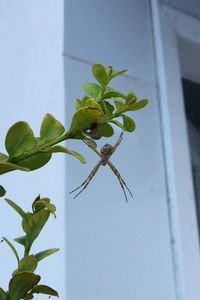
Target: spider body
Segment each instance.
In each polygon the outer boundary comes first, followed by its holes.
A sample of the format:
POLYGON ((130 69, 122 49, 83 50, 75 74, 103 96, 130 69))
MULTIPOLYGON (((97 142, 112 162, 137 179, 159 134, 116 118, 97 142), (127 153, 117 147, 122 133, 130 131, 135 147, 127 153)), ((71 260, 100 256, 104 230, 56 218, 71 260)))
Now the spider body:
POLYGON ((82 188, 74 197, 74 199, 86 188, 92 179, 95 175, 101 165, 104 166, 108 165, 113 172, 116 176, 119 182, 125 196, 126 202, 128 202, 128 201, 125 189, 126 188, 132 198, 133 196, 130 190, 116 168, 109 160, 109 159, 121 142, 123 137, 123 132, 122 132, 119 137, 117 141, 113 146, 109 144, 106 144, 101 148, 100 153, 96 150, 96 148, 86 141, 83 141, 101 158, 99 161, 91 172, 87 178, 82 184, 72 191, 71 190, 70 194, 81 188, 82 188))
POLYGON ((109 144, 105 144, 101 149, 100 151, 101 157, 101 165, 104 166, 106 165, 109 159, 114 151, 114 150, 113 146, 109 144))

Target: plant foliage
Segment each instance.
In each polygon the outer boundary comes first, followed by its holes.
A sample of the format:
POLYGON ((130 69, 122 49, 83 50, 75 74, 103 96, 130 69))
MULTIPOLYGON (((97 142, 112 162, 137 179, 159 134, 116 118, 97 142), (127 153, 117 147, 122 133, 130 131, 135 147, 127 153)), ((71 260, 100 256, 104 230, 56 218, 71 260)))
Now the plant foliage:
POLYGON ((34 254, 30 254, 31 248, 34 242, 38 237, 49 218, 50 214, 55 215, 56 208, 54 204, 51 203, 49 198, 42 198, 41 199, 39 195, 32 203, 32 211, 26 212, 18 205, 11 200, 5 199, 6 203, 11 206, 18 214, 21 219, 21 225, 24 235, 16 238, 15 237, 14 241, 19 244, 23 247, 23 255, 21 259, 16 247, 5 237, 3 237, 3 241, 6 243, 13 253, 16 259, 17 268, 13 271, 11 279, 8 285, 8 290, 4 291, 1 287, 0 290, 0 300, 9 300, 32 299, 34 295, 40 293, 58 297, 58 292, 51 288, 45 285, 41 285, 37 284, 41 281, 41 276, 35 274, 38 264, 42 260, 51 255, 55 253, 60 249, 54 248, 44 250, 34 254))
MULTIPOLYGON (((111 87, 110 82, 116 77, 124 74, 128 70, 122 70, 114 72, 112 66, 105 67, 101 64, 94 64, 92 67, 92 74, 97 82, 88 82, 83 84, 83 88, 85 95, 81 98, 75 98, 75 110, 69 127, 67 130, 62 123, 49 113, 45 115, 41 123, 39 136, 36 136, 28 123, 24 121, 19 121, 12 125, 8 130, 5 139, 5 145, 6 153, 0 153, 0 175, 8 172, 17 170, 24 171, 33 171, 44 166, 48 163, 54 153, 64 153, 74 157, 84 164, 86 162, 83 156, 77 152, 59 144, 70 139, 84 140, 95 147, 97 146, 95 141, 103 137, 109 137, 113 135, 115 126, 120 127, 123 131, 132 132, 135 130, 135 123, 130 112, 139 110, 146 106, 148 102, 146 99, 138 99, 134 92, 130 90, 126 94, 111 87)), ((32 211, 26 212, 12 200, 4 199, 10 207, 15 210, 21 219, 21 226, 24 234, 14 239, 17 244, 22 246, 24 255, 20 256, 14 244, 4 237, 3 240, 13 253, 16 259, 16 268, 13 272, 10 280, 7 289, 0 288, 0 300, 18 300, 22 299, 27 300, 33 298, 35 294, 46 294, 50 296, 58 296, 58 292, 52 288, 42 284, 39 284, 41 280, 41 276, 35 273, 40 261, 57 252, 58 248, 46 249, 34 254, 30 252, 33 244, 40 234, 51 214, 55 217, 56 207, 51 202, 49 198, 41 198, 39 196, 32 202, 32 211)), ((0 184, 0 197, 4 197, 6 190, 0 184)))

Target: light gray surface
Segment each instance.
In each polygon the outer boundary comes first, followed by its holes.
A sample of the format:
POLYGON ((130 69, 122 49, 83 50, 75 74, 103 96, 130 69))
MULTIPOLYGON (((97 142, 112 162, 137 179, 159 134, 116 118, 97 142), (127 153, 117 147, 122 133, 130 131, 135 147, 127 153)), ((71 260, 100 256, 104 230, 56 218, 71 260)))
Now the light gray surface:
POLYGON ((111 1, 106 0, 102 1, 94 0, 87 0, 83 1, 75 0, 67 0, 65 3, 65 17, 66 21, 65 32, 65 53, 70 56, 88 61, 92 63, 99 61, 106 64, 112 64, 117 68, 129 68, 129 75, 139 80, 144 80, 155 84, 155 76, 153 62, 153 44, 151 24, 149 10, 149 0, 135 1, 126 0, 124 1, 119 0, 111 1))

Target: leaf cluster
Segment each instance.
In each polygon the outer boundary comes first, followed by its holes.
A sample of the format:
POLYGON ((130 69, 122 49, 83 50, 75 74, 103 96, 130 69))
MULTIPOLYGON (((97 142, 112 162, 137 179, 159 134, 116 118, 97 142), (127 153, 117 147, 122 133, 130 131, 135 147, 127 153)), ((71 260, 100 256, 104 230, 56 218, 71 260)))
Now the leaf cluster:
MULTIPOLYGON (((5 147, 8 154, 0 153, 0 175, 15 170, 28 171, 32 171, 42 167, 51 159, 53 153, 65 153, 73 156, 82 163, 87 163, 81 154, 59 144, 63 141, 70 139, 85 139, 89 137, 95 140, 105 137, 111 137, 114 133, 113 125, 119 126, 123 130, 129 132, 133 132, 136 126, 133 118, 127 115, 127 112, 133 111, 141 109, 147 105, 148 101, 145 99, 138 100, 134 92, 129 91, 125 94, 111 87, 110 84, 111 80, 125 73, 128 70, 122 70, 114 72, 112 66, 105 67, 101 64, 94 64, 92 67, 92 74, 98 83, 88 82, 82 85, 85 92, 83 99, 75 98, 75 111, 68 130, 65 129, 64 125, 48 112, 42 121, 40 128, 40 133, 39 138, 35 136, 29 124, 24 121, 20 121, 12 125, 7 132, 5 140, 5 147)), ((0 198, 5 194, 4 188, 0 185, 0 198)))
POLYGON ((5 142, 5 147, 7 151, 7 155, 0 152, 0 175, 7 172, 15 170, 32 171, 42 167, 51 159, 53 153, 57 153, 61 152, 66 153, 72 155, 78 159, 83 163, 85 163, 85 159, 78 153, 67 148, 59 144, 59 140, 64 140, 63 134, 65 130, 64 126, 55 118, 50 114, 48 112, 42 121, 40 129, 40 136, 35 138, 33 131, 30 127, 29 124, 23 121, 19 121, 10 127, 6 135, 5 142))
POLYGON ((82 99, 76 98, 75 101, 75 111, 70 128, 70 131, 74 133, 78 131, 84 139, 83 133, 94 139, 99 139, 102 137, 111 137, 114 133, 113 124, 119 126, 123 131, 132 132, 135 130, 135 123, 133 119, 125 113, 141 109, 147 105, 148 101, 145 99, 138 100, 134 92, 130 90, 127 95, 109 86, 110 81, 114 78, 121 75, 128 70, 122 70, 114 73, 111 65, 107 68, 100 64, 94 64, 92 67, 92 72, 98 83, 88 82, 83 84, 83 88, 86 93, 82 99), (117 119, 121 117, 121 122, 117 119))
POLYGON ((30 254, 31 248, 34 242, 39 235, 49 218, 50 214, 55 215, 56 208, 54 204, 51 203, 49 198, 42 198, 41 199, 39 195, 34 201, 32 205, 32 212, 26 212, 18 205, 14 202, 8 199, 4 200, 18 213, 21 218, 21 225, 25 235, 15 238, 14 241, 23 246, 24 252, 23 256, 21 259, 16 248, 13 243, 12 243, 5 237, 2 238, 10 248, 16 258, 17 264, 17 269, 12 273, 12 277, 8 285, 8 291, 4 291, 1 287, 0 290, 0 300, 18 300, 22 299, 26 300, 34 298, 34 294, 45 294, 58 297, 58 293, 53 289, 45 285, 38 284, 42 278, 40 276, 34 273, 40 261, 51 255, 59 250, 58 248, 53 248, 44 250, 39 252, 35 254, 30 254))

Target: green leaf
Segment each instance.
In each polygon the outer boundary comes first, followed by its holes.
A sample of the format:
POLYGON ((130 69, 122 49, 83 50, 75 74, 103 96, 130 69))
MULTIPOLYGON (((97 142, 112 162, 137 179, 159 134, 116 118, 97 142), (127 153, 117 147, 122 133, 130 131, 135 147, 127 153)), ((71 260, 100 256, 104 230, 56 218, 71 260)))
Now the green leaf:
POLYGON ((32 204, 32 209, 34 213, 46 208, 49 203, 50 205, 50 199, 46 197, 45 198, 41 198, 40 195, 36 197, 32 204))
POLYGON ((0 163, 4 163, 8 161, 9 160, 9 156, 5 155, 5 154, 0 152, 0 163))
POLYGON ((106 73, 109 78, 109 80, 111 80, 110 75, 112 74, 113 70, 112 66, 110 64, 106 69, 106 73))
POLYGON ((122 129, 123 130, 125 130, 125 128, 123 124, 117 120, 110 120, 109 123, 112 123, 116 125, 122 129))
POLYGON ((133 91, 129 91, 127 96, 126 97, 126 105, 130 105, 134 104, 137 100, 137 98, 133 91))
POLYGON ((47 113, 44 118, 41 125, 40 132, 40 137, 41 143, 43 143, 51 141, 59 137, 64 133, 65 129, 63 125, 52 115, 49 113, 47 113))
POLYGON ((106 99, 111 98, 120 97, 124 99, 126 98, 126 95, 122 93, 121 92, 109 87, 107 87, 102 97, 102 99, 106 99))
POLYGON ((82 155, 76 152, 65 147, 61 145, 57 145, 55 146, 54 146, 50 149, 51 153, 66 153, 73 156, 78 159, 81 163, 85 164, 86 162, 86 161, 82 155))
POLYGON ((33 294, 35 293, 40 294, 38 293, 43 294, 47 294, 47 295, 59 297, 58 292, 50 287, 49 287, 45 285, 38 285, 32 289, 31 292, 33 294))
POLYGON ((105 86, 106 86, 108 79, 108 77, 105 69, 103 65, 99 64, 94 64, 92 67, 92 72, 97 81, 104 87, 105 86))
POLYGON ((42 167, 46 164, 48 163, 48 162, 51 158, 52 154, 48 152, 39 152, 19 162, 18 163, 19 166, 24 167, 30 171, 32 171, 42 167))
POLYGON ((2 185, 0 185, 0 197, 3 197, 6 193, 6 191, 2 185))
POLYGON ((83 86, 83 88, 87 95, 91 98, 96 100, 100 97, 102 93, 102 89, 101 88, 98 84, 92 83, 84 83, 83 86))
POLYGON ((26 236, 21 236, 19 237, 14 239, 14 241, 24 246, 25 248, 26 242, 26 236))
POLYGON ((26 215, 26 214, 22 209, 21 207, 11 200, 7 199, 4 200, 19 214, 23 219, 26 215))
POLYGON ((81 132, 84 130, 89 129, 93 123, 95 123, 101 120, 104 120, 105 116, 104 112, 101 110, 97 108, 90 108, 84 107, 78 110, 77 110, 73 116, 72 120, 68 133, 69 134, 73 136, 74 133, 81 132))
POLYGON ((112 105, 108 102, 104 100, 103 100, 101 101, 100 102, 100 103, 102 107, 105 112, 106 116, 110 116, 112 115, 114 110, 114 106, 112 105))
POLYGON ((19 262, 18 272, 25 272, 27 271, 34 272, 37 267, 38 262, 35 256, 31 255, 27 255, 23 257, 19 262))
POLYGON ((144 107, 148 104, 148 100, 147 99, 143 99, 141 100, 140 100, 129 106, 128 105, 128 110, 131 111, 142 109, 144 107))
POLYGON ((82 107, 88 106, 86 104, 88 99, 89 99, 91 98, 86 95, 85 94, 81 101, 82 103, 82 107))
POLYGON ((1 288, 0 289, 0 300, 9 300, 9 298, 6 292, 1 288))
POLYGON ((16 274, 12 277, 12 278, 9 283, 9 295, 10 299, 15 300, 19 300, 25 297, 28 292, 35 286, 37 285, 37 284, 40 280, 40 276, 35 274, 31 272, 21 272, 16 274))
POLYGON ((75 110, 77 110, 83 107, 82 101, 80 99, 76 98, 75 97, 74 103, 75 101, 75 110))
POLYGON ((36 145, 36 141, 33 132, 28 123, 21 121, 18 122, 11 126, 7 133, 5 141, 5 145, 6 149, 10 156, 12 158, 22 154, 27 151, 29 151, 35 147, 36 145))
POLYGON ((14 246, 13 245, 7 238, 3 237, 2 236, 3 239, 7 244, 13 252, 18 262, 19 262, 19 257, 17 252, 14 246))
POLYGON ((123 74, 124 73, 128 71, 127 69, 122 69, 124 70, 121 70, 117 72, 112 73, 110 76, 110 80, 111 80, 116 77, 123 74))
POLYGON ((122 116, 124 125, 124 129, 125 128, 127 132, 132 132, 134 131, 136 127, 135 123, 132 118, 128 117, 128 116, 123 114, 122 116))
POLYGON ((95 101, 91 99, 88 99, 86 102, 86 106, 89 107, 95 107, 99 109, 101 109, 101 106, 95 101))
POLYGON ((31 171, 28 168, 20 166, 16 164, 10 163, 4 162, 6 163, 0 163, 0 175, 1 175, 8 172, 16 170, 27 171, 31 171))
POLYGON ((38 253, 34 255, 37 260, 37 262, 41 261, 42 260, 50 255, 51 255, 57 252, 58 250, 59 252, 59 248, 52 248, 50 249, 49 249, 39 252, 38 253))
POLYGON ((51 213, 47 210, 43 210, 33 214, 27 213, 25 218, 24 218, 22 222, 22 226, 24 231, 27 235, 28 246, 30 247, 35 239, 37 238, 48 219, 50 214, 51 213))
POLYGON ((34 212, 34 214, 42 210, 46 209, 56 217, 55 213, 56 209, 56 206, 54 204, 50 203, 50 199, 46 198, 41 198, 40 200, 34 201, 33 205, 32 205, 34 212))
POLYGON ((116 107, 116 111, 117 113, 122 112, 125 110, 125 104, 122 102, 116 99, 114 99, 114 102, 116 107))
POLYGON ((102 136, 107 137, 111 137, 114 133, 114 131, 112 127, 109 123, 105 123, 103 124, 102 125, 102 136))

